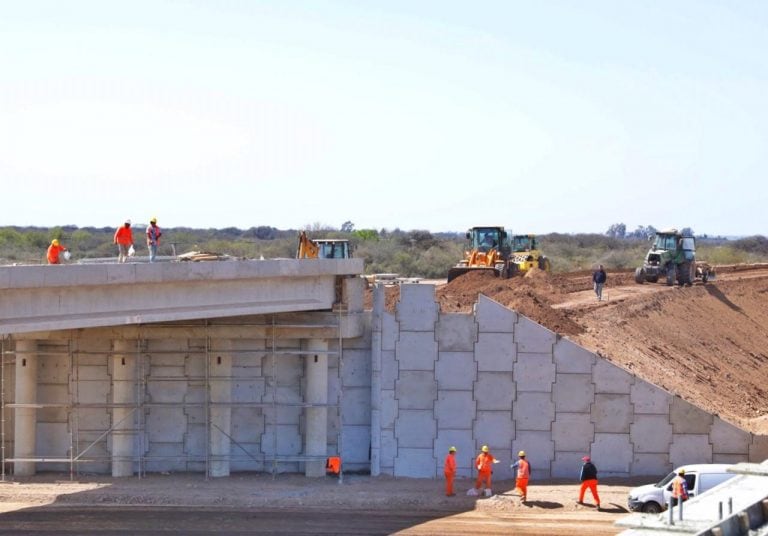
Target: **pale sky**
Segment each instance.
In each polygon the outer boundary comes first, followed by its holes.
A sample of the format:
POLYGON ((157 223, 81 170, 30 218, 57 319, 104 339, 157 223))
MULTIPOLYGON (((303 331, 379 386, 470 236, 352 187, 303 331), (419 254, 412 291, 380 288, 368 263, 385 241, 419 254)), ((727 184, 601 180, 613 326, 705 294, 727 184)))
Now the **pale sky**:
POLYGON ((690 227, 698 233, 729 235, 768 234, 768 180, 768 1, 504 1, 220 0, 82 1, 0 0, 0 225, 118 226, 126 217, 141 223, 156 215, 160 226, 302 228, 317 224, 338 227, 348 219, 358 228, 459 231, 475 225, 503 225, 517 233, 604 232, 613 224, 690 227))

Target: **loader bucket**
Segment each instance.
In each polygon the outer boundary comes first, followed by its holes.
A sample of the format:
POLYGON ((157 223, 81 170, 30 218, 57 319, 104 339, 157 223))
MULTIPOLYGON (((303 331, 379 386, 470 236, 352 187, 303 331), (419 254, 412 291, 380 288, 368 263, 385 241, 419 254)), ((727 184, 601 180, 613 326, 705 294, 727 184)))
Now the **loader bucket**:
POLYGON ((447 278, 448 283, 464 274, 469 272, 482 271, 488 272, 489 271, 494 273, 494 275, 499 276, 499 271, 492 267, 454 267, 449 270, 447 278))

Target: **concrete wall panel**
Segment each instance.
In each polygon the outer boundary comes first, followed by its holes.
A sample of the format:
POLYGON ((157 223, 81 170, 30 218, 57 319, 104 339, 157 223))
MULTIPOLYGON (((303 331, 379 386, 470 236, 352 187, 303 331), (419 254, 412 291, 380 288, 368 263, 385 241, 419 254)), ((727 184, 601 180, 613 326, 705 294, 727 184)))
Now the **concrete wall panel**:
POLYGON ((513 370, 515 358, 515 347, 513 333, 488 333, 480 332, 474 351, 476 357, 478 370, 480 372, 510 372, 513 370))
POLYGON ((594 404, 592 410, 592 419, 595 424, 595 432, 620 433, 629 433, 629 427, 632 420, 632 407, 629 395, 619 394, 596 394, 594 404))
POLYGON ((554 403, 551 399, 551 393, 518 393, 517 398, 513 405, 513 416, 517 426, 518 431, 525 430, 529 431, 533 430, 550 431, 552 422, 555 417, 554 403))
MULTIPOLYGON (((554 478, 566 478, 573 479, 574 482, 578 482, 580 471, 583 464, 582 458, 585 454, 585 450, 577 451, 560 451, 559 448, 555 455, 555 459, 551 463, 551 476, 554 478)), ((595 460, 598 470, 598 479, 600 476, 600 465, 598 460, 595 460)), ((588 491, 587 497, 591 496, 588 491)))
POLYGON ((427 448, 432 449, 437 430, 436 423, 431 410, 405 410, 401 409, 395 424, 395 436, 398 441, 398 447, 401 451, 404 448, 427 448))
POLYGON ((481 332, 512 333, 518 320, 518 315, 513 311, 505 307, 484 295, 480 294, 476 306, 476 312, 475 317, 478 323, 481 332))
POLYGON ((407 370, 434 370, 434 363, 437 358, 437 344, 434 338, 434 332, 412 332, 402 331, 396 346, 396 356, 400 371, 407 370))
POLYGON ((635 453, 631 469, 633 475, 647 475, 659 477, 668 473, 673 469, 669 460, 669 454, 665 452, 663 453, 647 453, 649 454, 635 453))
POLYGON ((68 457, 70 446, 68 430, 68 425, 66 422, 60 423, 44 423, 38 422, 36 428, 35 451, 38 456, 57 457, 68 457))
POLYGON ((381 327, 382 331, 381 338, 381 347, 382 351, 394 351, 399 335, 399 325, 394 315, 390 313, 384 312, 381 318, 381 327))
POLYGON ((264 431, 265 421, 264 416, 261 409, 255 408, 242 407, 240 408, 233 408, 231 420, 232 424, 232 436, 235 441, 239 443, 258 444, 260 438, 264 431))
POLYGON ((558 373, 556 377, 556 382, 553 387, 553 395, 556 411, 569 413, 578 412, 583 412, 588 414, 591 410, 591 406, 594 401, 594 387, 591 374, 562 374, 558 373))
POLYGON ((396 419, 398 415, 398 402, 395 396, 395 390, 382 390, 380 402, 381 404, 381 427, 385 429, 394 427, 396 419))
POLYGON ((434 456, 437 464, 436 469, 436 475, 440 478, 443 474, 444 461, 448 453, 448 449, 451 445, 457 448, 455 456, 458 477, 469 477, 471 473, 471 469, 473 465, 474 453, 474 442, 471 436, 471 433, 465 430, 458 430, 444 429, 440 431, 435 443, 434 456))
POLYGON ((435 364, 435 374, 439 389, 471 390, 477 378, 477 364, 474 359, 474 355, 470 352, 449 352, 441 351, 435 364))
POLYGON ((587 413, 563 413, 557 412, 556 419, 552 424, 552 437, 557 451, 566 451, 587 453, 594 438, 594 425, 591 421, 591 416, 587 413))
POLYGON ((636 378, 630 392, 635 413, 640 414, 659 414, 668 415, 671 402, 672 402, 672 396, 660 388, 649 383, 636 378))
POLYGON ((435 300, 435 289, 433 285, 410 284, 401 284, 400 289, 400 300, 397 306, 397 319, 400 324, 401 336, 404 331, 421 331, 434 333, 435 325, 438 319, 438 305, 435 300))
POLYGON ((464 314, 452 313, 445 313, 440 315, 439 320, 436 325, 436 337, 440 352, 472 352, 477 336, 478 327, 473 316, 464 314))
POLYGON ((437 463, 432 448, 403 448, 401 447, 394 461, 394 475, 400 477, 423 478, 433 478, 437 476, 437 463))
POLYGON ((345 425, 369 425, 371 412, 371 396, 370 389, 366 388, 345 388, 342 403, 342 410, 345 425))
POLYGON ((555 381, 555 365, 552 361, 552 356, 544 354, 530 354, 521 352, 518 355, 514 371, 514 376, 516 383, 518 392, 530 391, 531 392, 552 392, 552 385, 555 381))
MULTIPOLYGON (((354 470, 349 464, 355 464, 359 465, 358 469, 368 469, 370 466, 370 457, 369 459, 371 431, 369 426, 364 426, 360 425, 354 426, 350 426, 344 425, 344 436, 342 445, 343 451, 341 454, 345 470, 354 470)), ((329 452, 329 454, 337 454, 334 452, 329 452)))
POLYGON ((395 383, 395 394, 401 409, 432 409, 437 398, 437 385, 432 372, 424 371, 401 371, 400 378, 395 383))
POLYGON ((558 338, 555 333, 523 316, 521 314, 515 327, 515 341, 518 346, 518 352, 540 353, 551 354, 554 346, 558 338))
POLYGON ((670 450, 670 460, 675 467, 680 465, 702 463, 712 463, 712 446, 709 441, 709 436, 706 434, 673 434, 673 441, 670 450))
POLYGON ((381 356, 381 372, 380 376, 381 386, 382 389, 394 389, 396 380, 399 374, 399 369, 398 362, 395 358, 395 353, 393 349, 392 351, 382 351, 381 356))
POLYGON ((748 455, 751 438, 750 434, 716 417, 710 431, 710 441, 713 446, 713 450, 715 454, 733 454, 741 456, 744 462, 748 455))
POLYGON ((471 429, 476 414, 475 405, 472 391, 440 391, 434 408, 438 426, 438 429, 471 429))
MULTIPOLYGON (((345 387, 370 387, 371 383, 371 364, 370 351, 352 350, 345 350, 343 357, 343 384, 345 387)), ((308 360, 312 356, 307 356, 308 360)))
MULTIPOLYGON (((532 473, 532 480, 550 478, 551 476, 551 464, 555 456, 554 443, 551 439, 551 435, 547 432, 525 431, 517 431, 517 438, 513 440, 511 452, 513 461, 518 460, 517 453, 521 450, 526 451, 528 461, 531 463, 532 473)), ((510 469, 509 477, 515 477, 510 469)))
POLYGON ((554 360, 556 367, 558 373, 586 373, 591 374, 593 366, 596 360, 596 356, 592 353, 568 339, 563 338, 559 338, 554 345, 554 360))
POLYGON ((596 433, 594 442, 591 447, 591 455, 596 461, 599 460, 599 467, 600 473, 604 476, 614 475, 619 476, 623 476, 628 475, 633 461, 632 450, 630 442, 629 434, 609 433, 596 433))
POLYGON ((672 402, 670 413, 670 420, 673 425, 675 434, 708 434, 713 423, 714 419, 712 415, 704 411, 677 397, 675 397, 672 402))
MULTIPOLYGON (((50 383, 59 383, 63 384, 68 382, 71 369, 68 356, 46 356, 38 361, 37 375, 39 384, 50 383)), ((106 360, 102 358, 103 363, 106 364, 106 360)))
POLYGON ((635 415, 635 421, 630 426, 630 438, 634 446, 635 454, 644 453, 668 453, 672 440, 672 427, 668 421, 668 417, 664 415, 635 415))
POLYGON ((473 436, 478 445, 487 444, 492 444, 502 446, 507 449, 515 437, 514 424, 509 411, 478 411, 476 418, 473 424, 473 436))
POLYGON ((486 372, 478 372, 477 380, 474 385, 474 391, 478 410, 504 410, 508 411, 512 406, 512 401, 515 396, 515 385, 512 380, 512 373, 486 372))
POLYGON ((622 369, 603 359, 597 359, 593 371, 593 377, 596 388, 596 393, 629 394, 634 380, 634 377, 622 369))
POLYGON ((753 463, 761 463, 765 460, 768 460, 768 435, 761 435, 759 436, 753 436, 749 448, 749 461, 753 463))
POLYGON ((398 442, 394 435, 394 430, 384 429, 381 434, 381 453, 380 451, 381 470, 383 474, 389 474, 394 475, 394 461, 398 451, 398 442))

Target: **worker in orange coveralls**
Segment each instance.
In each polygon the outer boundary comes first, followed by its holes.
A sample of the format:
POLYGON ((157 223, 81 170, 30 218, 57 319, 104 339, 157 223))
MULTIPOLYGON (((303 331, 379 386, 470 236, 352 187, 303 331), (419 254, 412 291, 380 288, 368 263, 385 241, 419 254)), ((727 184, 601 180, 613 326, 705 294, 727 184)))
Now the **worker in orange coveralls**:
POLYGON ((449 449, 444 462, 444 469, 446 492, 446 496, 454 496, 453 484, 456 471, 456 465, 455 454, 457 450, 453 445, 449 449))
POLYGON ((487 445, 483 445, 481 448, 481 452, 476 459, 475 463, 478 474, 474 489, 474 493, 468 493, 471 495, 478 495, 478 491, 484 483, 485 486, 484 496, 491 496, 492 494, 491 484, 492 464, 499 463, 499 461, 492 456, 487 445))
POLYGON ((520 495, 523 502, 527 501, 527 487, 530 476, 530 464, 526 459, 526 452, 521 450, 518 454, 519 460, 510 466, 513 469, 517 469, 516 481, 515 486, 515 491, 520 495))
POLYGON ((130 247, 134 244, 131 226, 131 220, 126 218, 124 225, 116 230, 113 241, 119 247, 118 263, 125 263, 129 256, 130 247))
POLYGON ((50 245, 47 250, 47 260, 49 264, 60 264, 60 256, 59 258, 61 252, 67 251, 66 247, 60 244, 58 239, 53 239, 50 245))

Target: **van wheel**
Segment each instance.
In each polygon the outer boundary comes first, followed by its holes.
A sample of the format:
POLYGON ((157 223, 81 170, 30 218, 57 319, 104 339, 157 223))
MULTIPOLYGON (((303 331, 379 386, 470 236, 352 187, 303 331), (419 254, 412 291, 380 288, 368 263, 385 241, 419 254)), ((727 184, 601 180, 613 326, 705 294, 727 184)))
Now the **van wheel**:
POLYGON ((648 502, 643 505, 642 510, 643 513, 656 514, 661 513, 661 506, 654 502, 648 502))

